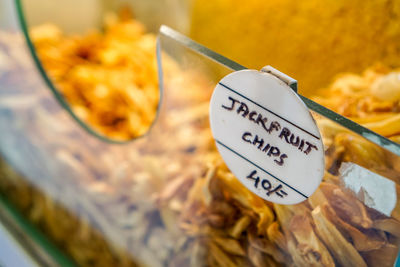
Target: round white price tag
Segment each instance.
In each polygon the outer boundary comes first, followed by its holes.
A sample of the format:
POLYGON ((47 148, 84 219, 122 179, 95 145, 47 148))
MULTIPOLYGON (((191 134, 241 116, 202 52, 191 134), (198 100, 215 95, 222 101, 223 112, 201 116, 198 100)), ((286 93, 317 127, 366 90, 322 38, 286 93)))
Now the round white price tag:
POLYGON ((270 74, 254 70, 243 70, 229 74, 220 81, 213 92, 210 105, 210 119, 212 132, 218 149, 228 167, 237 178, 251 191, 266 200, 281 204, 294 204, 304 201, 316 190, 322 179, 324 171, 324 149, 318 128, 307 107, 293 90, 286 84, 278 78, 270 74))

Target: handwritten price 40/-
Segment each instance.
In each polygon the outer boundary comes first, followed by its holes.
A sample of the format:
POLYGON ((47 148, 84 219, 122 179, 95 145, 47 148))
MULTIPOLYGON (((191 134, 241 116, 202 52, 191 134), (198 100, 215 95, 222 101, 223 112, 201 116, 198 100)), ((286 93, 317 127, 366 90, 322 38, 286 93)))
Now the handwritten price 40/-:
POLYGON ((255 176, 257 175, 257 171, 255 170, 253 170, 246 178, 254 181, 254 186, 257 190, 259 188, 259 184, 266 192, 266 195, 269 196, 274 193, 280 197, 281 198, 283 198, 288 195, 282 188, 283 188, 282 184, 277 185, 279 186, 273 187, 271 183, 268 179, 262 178, 262 180, 259 176, 255 176))

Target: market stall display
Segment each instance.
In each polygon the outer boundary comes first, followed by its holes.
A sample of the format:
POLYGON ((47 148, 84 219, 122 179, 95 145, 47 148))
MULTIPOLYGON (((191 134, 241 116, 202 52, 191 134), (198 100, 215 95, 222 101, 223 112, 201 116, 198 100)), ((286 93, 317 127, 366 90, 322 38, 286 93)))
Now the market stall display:
MULTIPOLYGON (((161 266, 254 266, 306 265, 338 266, 392 266, 399 249, 400 204, 395 199, 393 208, 373 206, 380 200, 368 196, 376 191, 352 192, 345 174, 356 168, 360 175, 367 169, 381 175, 378 185, 389 184, 388 190, 399 198, 400 158, 366 139, 319 115, 313 114, 321 131, 326 152, 324 181, 314 195, 301 204, 285 206, 270 203, 249 192, 226 167, 216 149, 209 126, 208 110, 211 93, 218 78, 208 68, 211 63, 199 53, 196 57, 167 54, 168 49, 162 50, 163 92, 159 99, 155 50, 156 39, 154 34, 146 33, 142 24, 124 16, 120 21, 113 15, 106 19, 105 31, 72 37, 66 36, 52 24, 31 29, 33 43, 44 66, 56 89, 60 91, 74 113, 91 127, 120 141, 143 135, 157 117, 155 123, 144 136, 123 145, 110 144, 87 132, 60 104, 39 75, 20 32, 0 32, 0 125, 1 129, 0 150, 4 160, 1 165, 0 191, 12 201, 59 246, 79 264, 85 266, 129 266, 134 265, 161 266), (156 116, 159 100, 161 105, 156 116)), ((325 95, 313 97, 316 101, 352 119, 397 142, 400 134, 399 111, 400 81, 397 70, 380 66, 367 69, 363 75, 347 74, 337 79, 324 91, 325 95)))

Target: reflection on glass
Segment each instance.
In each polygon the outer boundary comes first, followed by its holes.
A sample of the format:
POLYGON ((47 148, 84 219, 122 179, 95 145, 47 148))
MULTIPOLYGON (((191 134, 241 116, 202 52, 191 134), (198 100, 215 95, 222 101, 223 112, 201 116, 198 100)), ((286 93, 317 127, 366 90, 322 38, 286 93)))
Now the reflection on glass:
MULTIPOLYGON (((214 155, 214 161, 207 164, 209 169, 204 178, 197 180, 186 200, 180 217, 185 219, 181 224, 181 228, 193 235, 206 248, 207 264, 211 265, 230 266, 250 264, 256 266, 284 264, 288 265, 293 264, 301 266, 315 265, 332 266, 336 265, 375 266, 383 264, 391 266, 396 258, 398 250, 397 242, 399 221, 398 186, 400 176, 399 157, 390 151, 398 153, 398 145, 331 111, 306 98, 302 97, 310 108, 323 136, 324 145, 326 150, 326 167, 324 179, 318 190, 306 201, 298 205, 286 206, 272 204, 261 200, 247 191, 225 166, 212 146, 209 150, 208 155, 214 155), (392 148, 389 152, 376 144, 393 144, 392 148), (369 141, 361 136, 370 133, 369 141)), ((239 70, 243 67, 202 47, 169 28, 162 27, 160 41, 165 51, 188 69, 204 68, 198 62, 198 57, 203 57, 202 61, 209 69, 228 70, 239 70), (219 62, 227 67, 216 66, 219 62), (179 44, 185 44, 185 48, 180 48, 179 44), (214 61, 205 60, 205 56, 214 61)), ((216 82, 222 77, 207 75, 216 82)), ((191 257, 195 258, 194 248, 191 257)), ((164 78, 167 85, 168 78, 164 78)))

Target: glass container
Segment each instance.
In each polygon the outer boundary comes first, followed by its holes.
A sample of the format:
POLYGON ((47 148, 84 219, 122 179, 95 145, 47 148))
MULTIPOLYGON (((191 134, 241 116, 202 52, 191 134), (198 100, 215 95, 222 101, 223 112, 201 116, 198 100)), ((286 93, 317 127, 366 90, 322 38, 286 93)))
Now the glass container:
POLYGON ((71 5, 82 5, 69 11, 66 7, 60 14, 53 13, 51 1, 40 0, 43 13, 36 14, 24 11, 32 4, 18 1, 0 1, 0 146, 1 164, 0 193, 59 248, 78 265, 91 266, 276 266, 284 265, 307 266, 393 266, 399 249, 400 208, 398 200, 400 177, 400 145, 306 97, 300 96, 312 113, 320 129, 324 141, 326 169, 323 183, 309 199, 297 205, 277 205, 261 199, 249 192, 227 169, 216 149, 209 125, 208 113, 210 96, 217 82, 225 75, 245 67, 213 51, 166 26, 161 27, 156 42, 155 35, 160 24, 164 23, 183 32, 188 31, 190 2, 162 1, 146 6, 147 1, 130 2, 138 18, 153 32, 154 62, 159 88, 159 101, 156 118, 147 132, 139 137, 122 141, 107 137, 82 120, 64 98, 42 64, 31 38, 29 25, 45 22, 47 4, 54 22, 66 31, 77 32, 93 27, 99 28, 105 11, 112 10, 117 3, 90 1, 84 3, 69 1, 71 5), (181 21, 173 14, 182 14, 181 21), (361 187, 356 182, 362 179, 361 187), (164 12, 167 7, 172 13, 164 12))

